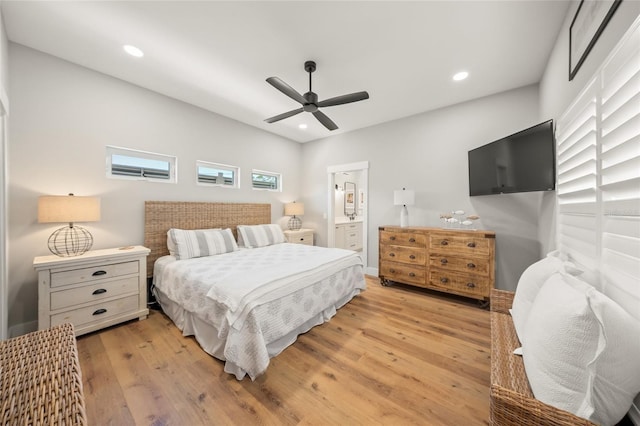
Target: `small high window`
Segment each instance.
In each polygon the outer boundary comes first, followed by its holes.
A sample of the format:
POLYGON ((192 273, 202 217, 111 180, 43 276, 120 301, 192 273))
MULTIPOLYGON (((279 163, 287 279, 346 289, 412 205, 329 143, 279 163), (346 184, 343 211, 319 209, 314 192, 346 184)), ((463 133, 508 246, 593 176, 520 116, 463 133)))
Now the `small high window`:
POLYGON ((239 188, 239 167, 221 164, 202 161, 196 161, 197 179, 198 184, 219 186, 233 188, 239 188))
POLYGON ((270 172, 258 170, 252 170, 252 189, 259 189, 275 191, 282 191, 282 179, 281 174, 270 172))
POLYGON ((173 183, 177 183, 177 158, 172 156, 111 146, 106 146, 107 177, 112 178, 155 181, 173 183))

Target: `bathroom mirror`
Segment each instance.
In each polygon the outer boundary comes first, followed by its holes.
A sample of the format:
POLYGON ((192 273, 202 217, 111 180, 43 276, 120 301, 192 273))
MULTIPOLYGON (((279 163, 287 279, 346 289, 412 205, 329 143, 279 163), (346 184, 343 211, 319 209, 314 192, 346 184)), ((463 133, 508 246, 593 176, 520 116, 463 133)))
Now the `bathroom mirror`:
POLYGON ((344 212, 345 216, 355 215, 356 211, 356 187, 355 183, 351 182, 344 182, 344 212))

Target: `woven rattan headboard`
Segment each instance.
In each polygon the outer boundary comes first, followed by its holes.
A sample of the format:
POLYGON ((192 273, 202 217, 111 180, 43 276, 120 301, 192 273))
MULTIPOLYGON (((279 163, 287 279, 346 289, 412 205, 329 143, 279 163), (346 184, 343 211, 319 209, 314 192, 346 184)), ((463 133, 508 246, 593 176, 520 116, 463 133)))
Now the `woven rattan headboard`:
POLYGON ((229 228, 237 238, 236 225, 251 225, 271 223, 271 204, 235 203, 181 202, 145 201, 145 232, 144 245, 151 250, 147 260, 147 277, 152 277, 154 262, 160 257, 168 254, 166 239, 168 230, 172 228, 189 229, 229 228))

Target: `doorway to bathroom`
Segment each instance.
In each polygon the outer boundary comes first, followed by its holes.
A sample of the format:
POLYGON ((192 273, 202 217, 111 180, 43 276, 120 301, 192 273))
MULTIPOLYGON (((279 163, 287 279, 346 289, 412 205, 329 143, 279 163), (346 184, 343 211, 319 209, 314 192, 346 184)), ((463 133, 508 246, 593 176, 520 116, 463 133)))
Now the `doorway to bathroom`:
POLYGON ((368 227, 368 161, 331 166, 327 168, 328 180, 327 241, 329 247, 338 247, 360 252, 366 269, 368 265, 367 255, 368 227))

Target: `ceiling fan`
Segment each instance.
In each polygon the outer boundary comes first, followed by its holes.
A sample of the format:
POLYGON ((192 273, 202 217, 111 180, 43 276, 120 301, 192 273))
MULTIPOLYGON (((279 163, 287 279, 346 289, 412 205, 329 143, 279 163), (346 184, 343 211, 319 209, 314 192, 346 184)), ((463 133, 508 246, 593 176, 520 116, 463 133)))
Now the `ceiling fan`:
POLYGON ((312 78, 311 74, 316 70, 316 63, 313 61, 306 61, 304 65, 305 71, 309 73, 309 91, 302 95, 283 81, 277 77, 270 77, 266 79, 267 82, 280 91, 294 100, 300 103, 303 107, 274 116, 264 120, 268 123, 273 123, 300 113, 304 111, 312 113, 320 123, 324 125, 329 130, 335 130, 339 128, 330 118, 318 109, 319 108, 340 105, 368 99, 369 95, 366 91, 358 92, 331 98, 318 102, 318 95, 312 91, 312 78))

